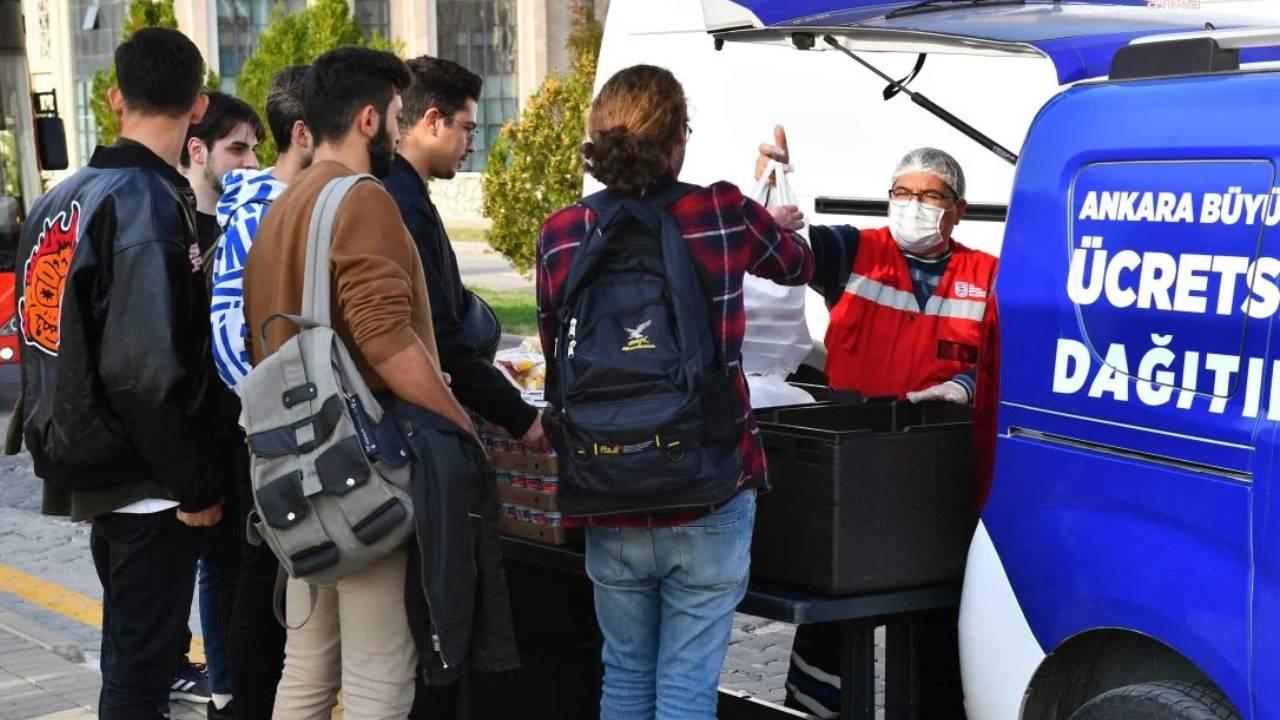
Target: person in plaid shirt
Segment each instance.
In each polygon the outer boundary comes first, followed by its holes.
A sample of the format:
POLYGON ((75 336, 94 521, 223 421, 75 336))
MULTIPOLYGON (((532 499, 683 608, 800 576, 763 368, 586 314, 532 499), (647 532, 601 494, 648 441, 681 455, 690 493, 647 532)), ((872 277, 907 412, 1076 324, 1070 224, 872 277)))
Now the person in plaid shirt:
MULTIPOLYGON (((743 415, 738 419, 742 472, 737 495, 722 505, 695 511, 576 521, 587 526, 587 571, 594 584, 597 615, 604 639, 605 678, 601 706, 601 720, 668 718, 715 720, 717 685, 730 634, 734 609, 746 591, 757 490, 767 485, 764 451, 751 412, 746 380, 739 369, 734 382, 743 415)), ((763 208, 730 183, 720 182, 685 195, 669 207, 712 296, 711 331, 726 364, 739 368, 745 323, 742 279, 748 273, 793 286, 806 284, 814 272, 813 254, 795 231, 803 226, 803 217, 796 207, 763 208)), ((639 195, 674 180, 681 168, 690 132, 684 89, 668 70, 642 65, 622 70, 607 82, 592 106, 589 121, 590 140, 582 147, 587 170, 613 191, 639 195)), ((542 226, 537 249, 537 285, 540 333, 544 349, 554 347, 560 294, 578 249, 595 222, 594 213, 579 203, 554 213, 542 226)))

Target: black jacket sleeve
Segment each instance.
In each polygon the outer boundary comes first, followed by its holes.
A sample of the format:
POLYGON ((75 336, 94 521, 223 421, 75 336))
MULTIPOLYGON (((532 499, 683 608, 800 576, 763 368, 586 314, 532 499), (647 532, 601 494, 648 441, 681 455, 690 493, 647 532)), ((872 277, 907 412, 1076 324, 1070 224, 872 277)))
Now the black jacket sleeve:
MULTIPOLYGON (((138 235, 139 240, 116 246, 100 344, 99 373, 107 399, 138 454, 152 470, 154 480, 167 490, 186 512, 202 510, 215 504, 225 495, 220 476, 204 471, 210 455, 210 390, 212 363, 209 353, 208 303, 200 274, 193 271, 188 248, 181 243, 181 232, 155 238, 163 228, 151 227, 152 236, 138 235)), ((152 224, 150 218, 136 221, 152 224)))
POLYGON ((462 404, 478 413, 487 420, 503 427, 513 436, 519 438, 527 432, 537 416, 537 410, 523 401, 520 392, 503 375, 500 370, 483 358, 474 357, 462 360, 442 358, 442 364, 451 377, 451 386, 457 398, 462 404))
POLYGON ((829 308, 834 308, 840 299, 852 273, 853 262, 858 249, 859 233, 857 228, 850 226, 830 226, 812 225, 809 231, 809 239, 815 258, 815 272, 809 286, 821 294, 829 308))
MULTIPOLYGON (((478 413, 485 419, 506 428, 513 436, 519 437, 529 430, 538 411, 524 402, 518 390, 486 359, 471 354, 451 356, 444 343, 439 343, 442 369, 451 376, 451 388, 458 400, 466 407, 478 413)), ((434 220, 422 212, 407 211, 398 196, 397 203, 401 205, 403 219, 419 251, 424 267, 436 336, 440 338, 457 332, 458 318, 463 314, 455 290, 461 286, 460 274, 452 255, 447 250, 448 239, 434 220)))

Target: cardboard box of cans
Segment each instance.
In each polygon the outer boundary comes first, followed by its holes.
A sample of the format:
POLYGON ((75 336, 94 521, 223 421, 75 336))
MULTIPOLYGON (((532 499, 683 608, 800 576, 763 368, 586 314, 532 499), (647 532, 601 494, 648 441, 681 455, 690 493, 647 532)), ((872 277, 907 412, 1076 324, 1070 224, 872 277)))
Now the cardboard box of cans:
POLYGON ((534 524, 503 516, 499 520, 499 530, 502 534, 536 541, 552 545, 562 545, 567 543, 565 528, 558 526, 554 527, 534 524))
POLYGON ((556 501, 559 487, 558 464, 554 452, 536 453, 529 450, 517 439, 511 437, 500 429, 486 424, 481 426, 481 437, 485 444, 497 478, 500 513, 500 531, 506 534, 551 544, 562 544, 566 542, 562 519, 556 501))

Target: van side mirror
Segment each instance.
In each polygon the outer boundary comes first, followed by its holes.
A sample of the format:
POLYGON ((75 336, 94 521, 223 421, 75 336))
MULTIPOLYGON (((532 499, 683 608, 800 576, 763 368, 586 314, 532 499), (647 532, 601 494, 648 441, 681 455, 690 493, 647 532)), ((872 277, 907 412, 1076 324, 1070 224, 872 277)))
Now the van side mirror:
POLYGON ((39 165, 44 171, 64 170, 69 167, 69 162, 65 129, 62 118, 58 114, 56 92, 52 91, 44 93, 33 93, 33 103, 36 111, 35 128, 39 165))

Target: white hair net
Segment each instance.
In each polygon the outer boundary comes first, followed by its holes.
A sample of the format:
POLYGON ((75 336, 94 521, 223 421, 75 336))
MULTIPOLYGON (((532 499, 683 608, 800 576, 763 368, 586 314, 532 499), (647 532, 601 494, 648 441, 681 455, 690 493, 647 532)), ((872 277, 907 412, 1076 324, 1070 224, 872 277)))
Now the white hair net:
POLYGON ((908 152, 898 164, 893 176, 894 181, 907 173, 925 173, 934 175, 944 181, 959 198, 964 198, 966 189, 964 173, 960 165, 953 156, 944 151, 929 147, 921 147, 908 152))

